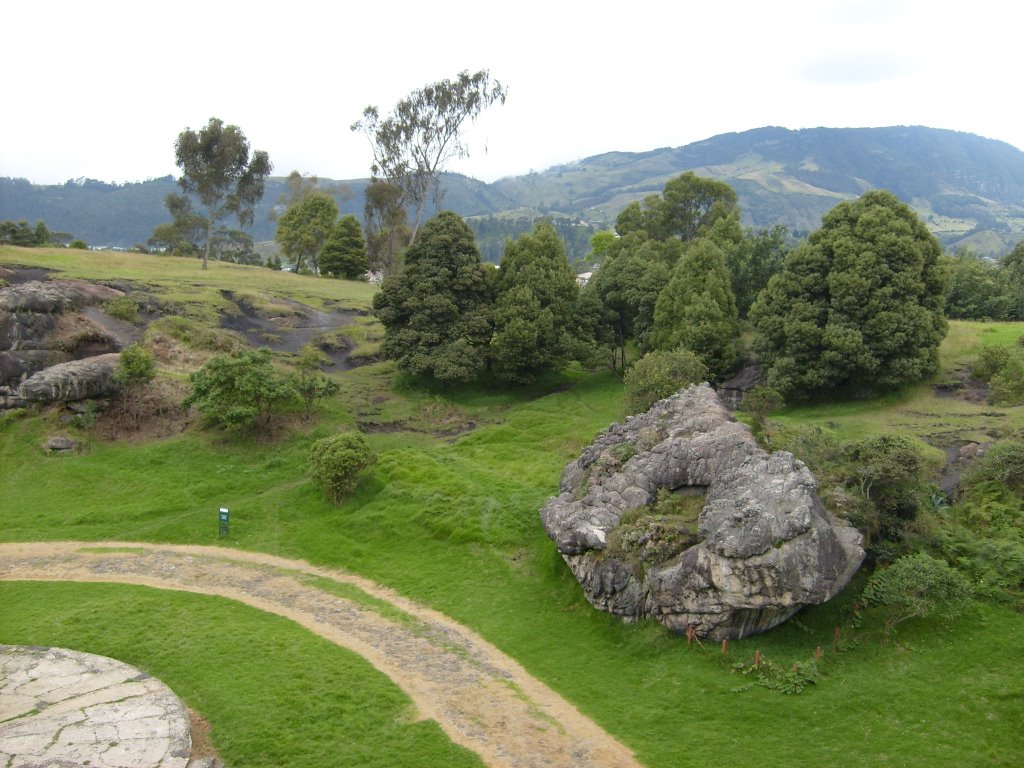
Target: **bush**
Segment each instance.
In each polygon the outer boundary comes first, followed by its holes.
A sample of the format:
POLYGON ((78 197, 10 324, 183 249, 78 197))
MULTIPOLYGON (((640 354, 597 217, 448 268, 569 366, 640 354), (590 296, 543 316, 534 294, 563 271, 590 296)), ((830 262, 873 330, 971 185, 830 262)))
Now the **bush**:
POLYGON ((136 300, 128 296, 122 296, 107 301, 104 307, 107 314, 123 321, 134 324, 138 322, 139 314, 139 306, 136 300))
POLYGON ((356 432, 349 432, 321 439, 313 444, 310 456, 310 473, 316 483, 324 488, 329 498, 336 504, 340 504, 346 494, 355 487, 359 473, 376 462, 377 458, 368 445, 362 435, 356 432))
POLYGON ((195 405, 208 422, 229 429, 258 429, 268 427, 273 414, 296 397, 296 391, 292 381, 278 373, 273 367, 269 349, 248 350, 231 356, 217 355, 198 371, 190 375, 193 391, 183 403, 185 409, 195 405))
POLYGON ((862 595, 866 604, 888 607, 887 629, 891 631, 897 624, 914 617, 923 617, 935 614, 952 618, 959 615, 969 604, 971 596, 970 584, 964 576, 945 562, 932 557, 925 553, 917 553, 899 558, 890 565, 877 571, 870 577, 862 595))
POLYGON ((1012 441, 993 445, 972 467, 965 478, 971 485, 989 481, 996 481, 1015 491, 1024 491, 1024 443, 1016 441, 1012 441))
POLYGON ((1008 359, 1009 360, 989 379, 989 399, 992 404, 1007 406, 1019 405, 1024 402, 1024 362, 1018 354, 1008 359))
POLYGON ((749 391, 743 399, 741 406, 743 410, 750 414, 753 418, 755 429, 764 430, 767 414, 781 407, 785 403, 782 394, 776 389, 766 386, 756 386, 749 391))
POLYGON ((625 404, 628 412, 632 414, 646 411, 657 401, 670 396, 686 386, 706 380, 707 369, 703 362, 690 350, 682 348, 670 351, 657 351, 646 354, 635 363, 625 374, 625 404))
POLYGON ((79 239, 75 239, 69 244, 69 248, 76 249, 87 250, 88 248, 87 244, 83 240, 79 239))
POLYGON ((984 346, 971 366, 971 374, 977 378, 988 381, 1010 361, 1012 353, 1009 348, 1001 346, 984 346))

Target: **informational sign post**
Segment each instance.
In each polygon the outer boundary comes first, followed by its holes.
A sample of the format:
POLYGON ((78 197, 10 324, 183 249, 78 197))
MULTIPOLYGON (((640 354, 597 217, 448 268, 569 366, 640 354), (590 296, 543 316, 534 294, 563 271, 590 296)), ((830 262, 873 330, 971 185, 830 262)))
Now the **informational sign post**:
POLYGON ((219 508, 219 537, 225 537, 229 536, 229 508, 219 508))

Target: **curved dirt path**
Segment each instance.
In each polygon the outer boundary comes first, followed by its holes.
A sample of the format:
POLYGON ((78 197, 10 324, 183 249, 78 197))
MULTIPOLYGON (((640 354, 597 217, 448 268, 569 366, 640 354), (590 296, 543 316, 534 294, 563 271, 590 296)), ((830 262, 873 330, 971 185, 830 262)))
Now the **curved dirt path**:
POLYGON ((611 768, 639 766, 631 752, 511 659, 479 636, 436 611, 421 606, 367 580, 342 571, 311 566, 305 562, 227 548, 111 542, 42 542, 0 544, 0 579, 126 583, 226 597, 288 618, 327 639, 361 655, 400 686, 412 699, 420 717, 436 720, 453 741, 477 753, 488 766, 611 768), (348 600, 322 588, 318 578, 341 585, 354 597, 348 600))

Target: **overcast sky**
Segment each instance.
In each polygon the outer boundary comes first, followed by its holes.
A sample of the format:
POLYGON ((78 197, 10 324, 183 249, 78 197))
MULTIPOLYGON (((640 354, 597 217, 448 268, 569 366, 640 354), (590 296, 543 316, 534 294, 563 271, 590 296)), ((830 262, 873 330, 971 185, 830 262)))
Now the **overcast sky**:
POLYGON ((5 106, 0 124, 0 176, 25 177, 36 183, 59 183, 79 176, 120 183, 175 174, 173 141, 184 128, 200 129, 212 115, 241 127, 254 148, 268 151, 277 176, 296 170, 329 178, 367 177, 371 157, 366 138, 348 129, 370 103, 387 113, 396 101, 424 84, 485 68, 509 88, 506 105, 492 107, 465 133, 472 155, 449 168, 488 181, 612 151, 644 151, 768 125, 791 128, 917 125, 971 132, 1024 148, 1021 37, 1024 7, 1005 0, 799 0, 563 2, 557 0, 496 3, 439 0, 363 2, 225 2, 221 0, 146 2, 15 0, 4 5, 5 106))

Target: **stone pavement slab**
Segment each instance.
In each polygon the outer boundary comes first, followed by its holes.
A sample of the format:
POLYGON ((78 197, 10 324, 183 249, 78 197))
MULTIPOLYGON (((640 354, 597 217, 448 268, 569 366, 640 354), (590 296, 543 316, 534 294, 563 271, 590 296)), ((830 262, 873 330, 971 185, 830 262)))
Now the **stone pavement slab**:
POLYGON ((191 748, 188 711, 175 694, 163 683, 118 660, 65 649, 0 645, 0 765, 16 768, 57 768, 88 765, 92 768, 186 768, 191 748))

